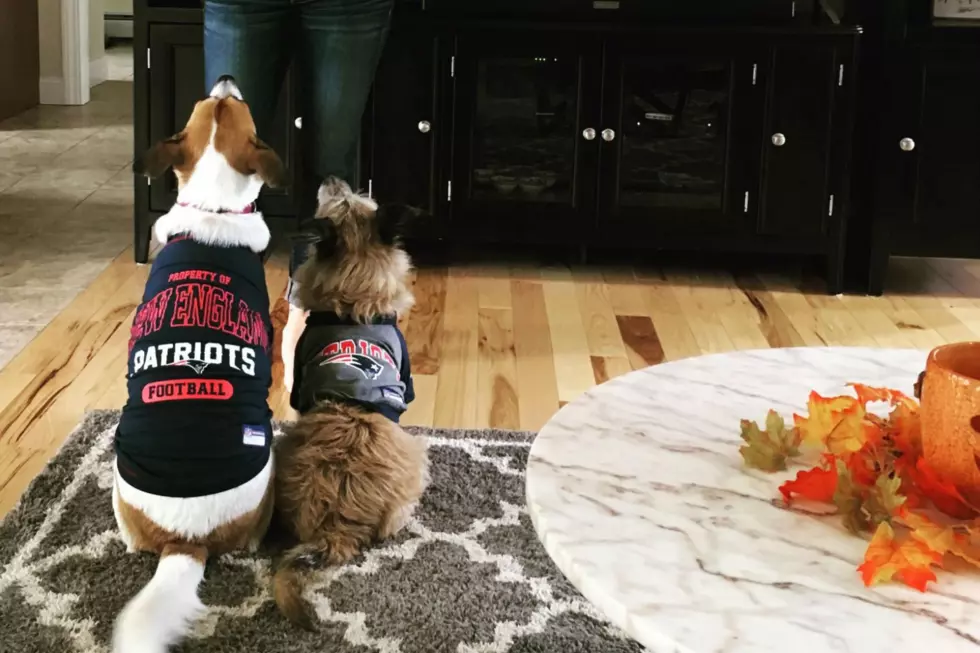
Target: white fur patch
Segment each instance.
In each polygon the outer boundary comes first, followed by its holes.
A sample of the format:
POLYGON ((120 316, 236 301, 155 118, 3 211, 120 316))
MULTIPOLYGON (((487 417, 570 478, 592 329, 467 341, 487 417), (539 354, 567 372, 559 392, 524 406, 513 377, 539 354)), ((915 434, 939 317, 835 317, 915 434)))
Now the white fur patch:
POLYGON ((186 538, 204 537, 218 527, 255 510, 261 504, 270 483, 274 461, 272 452, 266 465, 257 475, 241 486, 216 494, 186 498, 157 496, 137 489, 129 484, 120 476, 116 465, 115 477, 118 497, 141 512, 154 523, 162 528, 186 538))
MULTIPOLYGON (((209 142, 190 175, 184 181, 178 195, 178 202, 198 207, 204 211, 239 210, 249 205, 257 199, 263 185, 261 178, 254 174, 250 175, 241 173, 230 165, 224 155, 215 150, 213 143, 209 142)), ((214 124, 211 137, 212 142, 216 131, 214 124)))
POLYGON ((206 245, 230 247, 242 246, 247 247, 256 253, 261 252, 269 246, 271 235, 261 213, 236 214, 226 213, 214 213, 192 206, 175 205, 168 213, 158 219, 154 227, 154 232, 158 241, 165 244, 171 236, 186 233, 194 240, 206 245))
POLYGON ((127 605, 117 619, 113 636, 113 653, 164 653, 187 633, 193 621, 207 611, 197 595, 197 589, 204 575, 204 565, 190 556, 177 554, 161 558, 153 578, 127 605))

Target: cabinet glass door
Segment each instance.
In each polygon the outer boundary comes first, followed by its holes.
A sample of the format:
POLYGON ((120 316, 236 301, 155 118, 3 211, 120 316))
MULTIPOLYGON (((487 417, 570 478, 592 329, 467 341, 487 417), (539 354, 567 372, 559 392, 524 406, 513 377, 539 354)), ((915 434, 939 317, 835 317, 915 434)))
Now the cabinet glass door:
POLYGON ((596 115, 600 101, 593 91, 598 81, 598 56, 588 45, 569 41, 530 40, 527 45, 507 39, 472 44, 461 39, 456 65, 457 114, 461 128, 457 132, 462 138, 457 150, 451 198, 455 227, 487 231, 520 220, 530 232, 554 226, 552 220, 567 219, 593 205, 596 140, 582 133, 595 134, 594 122, 587 119, 596 115))
POLYGON ((487 200, 571 203, 573 192, 579 79, 577 57, 487 57, 477 61, 477 82, 473 137, 473 148, 470 173, 474 181, 473 198, 487 200))
POLYGON ((708 222, 742 228, 745 215, 755 210, 747 170, 753 166, 750 135, 756 135, 761 118, 746 113, 747 86, 751 90, 758 64, 740 61, 731 51, 696 51, 680 46, 646 51, 636 55, 627 50, 611 48, 605 79, 609 90, 605 99, 602 128, 600 217, 646 223, 654 230, 680 230, 708 222))
POLYGON ((721 211, 725 183, 727 144, 727 120, 730 95, 730 67, 726 61, 685 62, 650 61, 631 63, 623 68, 623 100, 620 189, 619 201, 621 206, 721 211))

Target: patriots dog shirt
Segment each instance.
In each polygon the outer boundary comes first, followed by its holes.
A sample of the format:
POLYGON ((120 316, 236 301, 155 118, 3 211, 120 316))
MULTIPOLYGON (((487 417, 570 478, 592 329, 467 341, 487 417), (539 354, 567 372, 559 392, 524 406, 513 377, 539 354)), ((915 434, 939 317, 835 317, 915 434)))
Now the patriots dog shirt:
POLYGON ((356 404, 369 411, 379 413, 396 423, 415 397, 406 342, 394 316, 380 317, 367 324, 329 312, 310 312, 305 329, 297 344, 293 386, 290 399, 291 406, 301 413, 306 413, 321 401, 335 401, 356 404))
POLYGON ((267 400, 271 380, 270 345, 272 331, 265 274, 259 256, 247 248, 207 246, 178 235, 166 245, 155 260, 131 329, 128 362, 128 399, 116 432, 114 444, 120 476, 135 488, 158 496, 191 497, 212 494, 238 487, 257 475, 268 463, 272 441, 271 414, 267 400))

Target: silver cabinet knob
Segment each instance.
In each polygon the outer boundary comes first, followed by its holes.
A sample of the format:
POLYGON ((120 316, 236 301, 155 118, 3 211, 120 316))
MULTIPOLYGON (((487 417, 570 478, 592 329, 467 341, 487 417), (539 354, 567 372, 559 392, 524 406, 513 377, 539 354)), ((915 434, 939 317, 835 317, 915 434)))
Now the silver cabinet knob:
POLYGON ((774 146, 778 147, 782 147, 786 142, 786 138, 784 134, 780 133, 776 133, 772 135, 771 140, 774 146))
POLYGON ((601 132, 602 139, 607 142, 611 142, 615 139, 616 135, 615 131, 607 128, 601 132))
POLYGON ((423 134, 431 132, 431 125, 429 121, 423 120, 418 123, 418 130, 423 134))
POLYGON ((907 152, 913 151, 916 145, 914 140, 908 137, 901 139, 899 145, 901 150, 907 152))
POLYGON ((294 126, 298 129, 302 129, 302 117, 296 117, 294 121, 294 126))
POLYGON ((592 128, 587 128, 583 130, 582 134, 585 140, 590 141, 594 140, 596 136, 596 131, 592 128))

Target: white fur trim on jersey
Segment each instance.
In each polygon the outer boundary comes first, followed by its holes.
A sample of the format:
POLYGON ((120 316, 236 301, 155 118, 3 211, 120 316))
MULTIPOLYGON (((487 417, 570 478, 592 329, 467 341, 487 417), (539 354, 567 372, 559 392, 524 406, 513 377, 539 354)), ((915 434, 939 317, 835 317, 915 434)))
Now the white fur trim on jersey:
POLYGON ((187 498, 158 496, 140 490, 125 482, 115 466, 115 480, 119 498, 140 511, 157 526, 188 539, 204 537, 220 526, 228 523, 258 508, 264 498, 272 476, 273 464, 273 452, 266 465, 256 476, 237 488, 214 494, 187 498))
POLYGON ((264 251, 269 245, 271 235, 261 213, 236 214, 232 213, 211 213, 196 207, 175 205, 168 213, 158 219, 154 228, 157 241, 165 244, 171 236, 187 233, 194 241, 207 245, 231 247, 244 246, 257 253, 264 251))
POLYGON ((204 575, 204 565, 193 557, 177 553, 161 558, 153 578, 127 605, 117 619, 113 635, 113 653, 165 653, 188 632, 193 621, 204 613, 206 609, 197 595, 197 589, 204 575))

